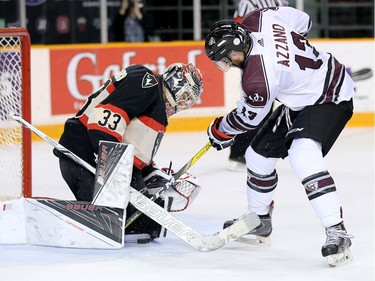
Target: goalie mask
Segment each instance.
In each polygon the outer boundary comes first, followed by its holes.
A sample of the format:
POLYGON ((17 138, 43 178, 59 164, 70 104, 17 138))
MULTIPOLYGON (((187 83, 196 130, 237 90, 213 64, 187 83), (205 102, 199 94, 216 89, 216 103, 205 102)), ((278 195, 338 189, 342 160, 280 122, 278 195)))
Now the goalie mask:
POLYGON ((190 64, 175 63, 169 66, 166 70, 163 75, 163 84, 164 92, 166 100, 166 111, 168 117, 176 113, 187 109, 191 107, 196 103, 200 101, 200 97, 203 91, 203 83, 201 74, 199 69, 190 64))

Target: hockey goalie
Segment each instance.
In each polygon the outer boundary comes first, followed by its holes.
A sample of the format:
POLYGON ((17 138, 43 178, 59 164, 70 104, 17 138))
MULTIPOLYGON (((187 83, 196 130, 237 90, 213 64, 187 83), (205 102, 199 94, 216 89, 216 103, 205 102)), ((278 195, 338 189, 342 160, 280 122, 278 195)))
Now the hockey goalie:
MULTIPOLYGON (((48 198, 23 198, 1 202, 0 221, 0 244, 25 244, 49 246, 77 248, 115 249, 124 247, 125 243, 135 242, 140 243, 146 243, 160 237, 165 237, 167 232, 163 227, 142 213, 131 221, 127 220, 138 211, 129 202, 131 186, 134 154, 134 146, 104 141, 99 144, 98 164, 95 173, 94 198, 93 202, 52 199, 48 198)), ((196 178, 188 173, 183 174, 177 181, 173 181, 171 171, 157 169, 153 164, 143 171, 146 188, 143 193, 146 197, 150 197, 162 188, 166 189, 155 202, 167 211, 176 212, 185 210, 195 199, 201 188, 196 178)))
MULTIPOLYGON (((154 202, 168 210, 184 210, 198 194, 200 187, 190 175, 184 175, 185 179, 171 182, 173 175, 150 166, 168 125, 168 118, 178 112, 188 109, 198 101, 203 91, 203 83, 199 69, 191 64, 175 63, 166 68, 162 74, 156 75, 149 69, 141 65, 132 65, 113 75, 98 89, 91 94, 82 108, 72 117, 67 119, 59 143, 64 149, 54 149, 54 153, 59 159, 61 174, 77 201, 26 199, 24 205, 26 232, 28 241, 37 244, 73 247, 103 247, 114 242, 117 248, 123 246, 123 231, 127 235, 135 237, 136 241, 149 241, 166 234, 159 225, 145 215, 133 216, 135 212, 139 213, 139 205, 136 210, 129 203, 129 190, 133 189, 149 198, 156 192, 158 187, 168 184, 169 191, 154 202), (85 240, 85 232, 90 232, 90 238, 95 237, 92 243, 85 240), (75 161, 78 157, 87 164, 88 168, 75 161), (72 232, 69 239, 66 228, 72 232), (95 182, 92 169, 96 169, 95 182), (100 240, 106 240, 104 244, 100 246, 100 240), (125 223, 130 216, 133 221, 125 223), (73 159, 67 156, 74 154, 73 159)), ((11 202, 2 208, 8 211, 0 213, 0 223, 10 216, 11 202)), ((8 236, 0 228, 0 243, 8 236)), ((15 202, 13 210, 18 209, 15 202)))
POLYGON ((203 235, 176 218, 169 212, 185 210, 199 194, 200 187, 195 178, 189 174, 181 175, 186 170, 182 169, 174 175, 172 171, 165 171, 158 169, 152 164, 168 124, 168 118, 177 112, 188 109, 199 100, 203 90, 202 78, 198 69, 191 64, 176 63, 169 66, 162 75, 154 75, 151 70, 141 65, 132 65, 115 74, 98 89, 89 96, 85 104, 76 114, 65 122, 64 131, 57 143, 21 118, 13 115, 14 120, 20 122, 54 147, 54 153, 59 159, 61 174, 77 201, 27 198, 16 202, 5 202, 0 213, 0 243, 25 243, 39 245, 81 248, 123 248, 125 240, 143 243, 167 235, 161 225, 199 251, 213 251, 249 232, 260 224, 259 217, 254 213, 246 214, 229 227, 213 234, 203 235), (25 235, 16 239, 9 239, 16 233, 23 228, 25 235), (10 229, 7 222, 18 222, 15 226, 10 229))

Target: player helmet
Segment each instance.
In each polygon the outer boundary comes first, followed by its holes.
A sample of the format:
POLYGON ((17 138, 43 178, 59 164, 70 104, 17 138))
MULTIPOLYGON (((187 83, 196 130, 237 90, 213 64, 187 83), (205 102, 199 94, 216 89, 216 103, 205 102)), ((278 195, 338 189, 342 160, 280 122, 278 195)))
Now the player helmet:
POLYGON ((169 116, 175 113, 189 108, 196 103, 200 101, 200 97, 203 91, 203 83, 201 74, 198 68, 197 68, 191 64, 176 63, 169 66, 165 71, 163 75, 163 79, 164 91, 166 99, 167 115, 169 116))
POLYGON ((206 37, 205 44, 205 51, 207 55, 218 67, 224 71, 228 71, 230 66, 232 66, 231 60, 228 56, 231 51, 236 51, 243 52, 250 41, 248 33, 242 25, 237 22, 233 20, 220 20, 213 25, 206 37))

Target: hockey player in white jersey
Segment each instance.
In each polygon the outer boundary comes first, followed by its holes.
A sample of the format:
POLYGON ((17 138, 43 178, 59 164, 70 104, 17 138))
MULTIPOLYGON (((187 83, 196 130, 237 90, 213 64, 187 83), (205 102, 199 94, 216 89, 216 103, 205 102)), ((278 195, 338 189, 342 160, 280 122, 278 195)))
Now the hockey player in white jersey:
POLYGON ((278 100, 281 104, 266 121, 252 141, 246 152, 248 208, 261 216, 262 224, 253 233, 261 241, 269 240, 272 230, 271 216, 273 207, 273 197, 278 181, 278 176, 275 168, 278 158, 288 157, 292 168, 304 187, 309 200, 317 216, 325 228, 326 241, 321 250, 331 267, 352 260, 350 249, 352 236, 348 234, 344 226, 341 207, 334 180, 328 171, 323 158, 329 151, 353 113, 353 103, 354 85, 344 66, 329 53, 323 52, 313 47, 305 37, 312 26, 310 18, 306 13, 290 7, 277 7, 257 10, 247 15, 240 24, 233 20, 223 20, 218 22, 210 29, 205 42, 205 53, 222 71, 228 71, 232 66, 242 69, 242 97, 237 103, 237 107, 226 115, 215 119, 209 127, 207 132, 212 145, 218 150, 229 147, 233 142, 236 135, 257 128, 269 111, 273 101, 278 100))
MULTIPOLYGON (((236 138, 236 140, 230 148, 229 159, 227 167, 229 170, 236 171, 246 171, 246 167, 245 154, 247 148, 258 130, 255 129, 239 135, 236 138)), ((244 17, 249 13, 255 10, 260 8, 264 8, 282 6, 288 6, 289 2, 285 0, 240 0, 238 3, 233 17, 235 21, 241 23, 244 17)), ((271 115, 272 108, 269 113, 271 115)))

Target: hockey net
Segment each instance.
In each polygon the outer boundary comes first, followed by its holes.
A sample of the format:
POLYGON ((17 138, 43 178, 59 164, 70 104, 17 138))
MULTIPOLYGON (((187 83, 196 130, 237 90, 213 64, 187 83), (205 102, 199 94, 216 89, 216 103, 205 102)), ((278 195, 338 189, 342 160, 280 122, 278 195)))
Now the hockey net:
POLYGON ((0 200, 6 200, 18 198, 22 196, 27 197, 31 197, 31 136, 29 131, 28 131, 10 117, 15 114, 19 115, 30 122, 31 118, 30 97, 30 40, 28 32, 23 28, 0 28, 0 175, 1 179, 0 184, 0 200))

